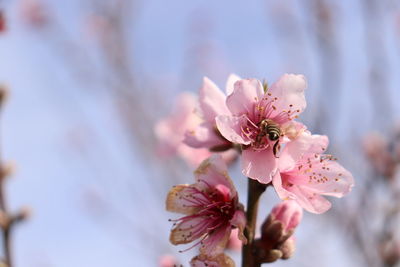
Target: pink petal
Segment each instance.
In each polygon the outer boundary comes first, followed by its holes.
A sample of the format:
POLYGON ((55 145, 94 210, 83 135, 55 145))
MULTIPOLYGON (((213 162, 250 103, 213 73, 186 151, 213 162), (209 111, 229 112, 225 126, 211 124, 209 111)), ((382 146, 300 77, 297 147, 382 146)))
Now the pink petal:
POLYGON ((260 183, 267 184, 271 182, 271 178, 273 173, 276 169, 277 165, 276 164, 276 159, 273 153, 271 148, 268 148, 261 151, 256 151, 251 148, 249 148, 242 151, 242 173, 246 176, 259 181, 260 183))
POLYGON ((157 150, 161 156, 165 156, 178 155, 184 159, 188 164, 197 166, 202 160, 210 155, 210 151, 203 149, 199 149, 195 150, 182 143, 185 131, 196 128, 201 122, 201 118, 196 114, 194 112, 196 104, 196 99, 191 93, 183 93, 178 96, 177 102, 172 113, 166 118, 159 121, 155 126, 154 130, 159 142, 157 150))
POLYGON ((323 195, 332 196, 340 198, 349 193, 354 185, 354 180, 352 174, 344 168, 337 162, 333 160, 325 160, 322 162, 319 161, 319 158, 315 158, 314 155, 309 155, 312 160, 312 170, 313 174, 309 173, 309 175, 303 175, 300 179, 299 177, 295 177, 290 181, 302 186, 302 188, 306 189, 310 192, 323 195))
POLYGON ((292 169, 301 158, 304 154, 317 153, 322 153, 326 150, 329 141, 327 136, 317 135, 312 135, 307 130, 301 134, 294 140, 286 144, 283 149, 279 156, 278 163, 278 167, 281 172, 287 170, 292 169))
POLYGON ((234 84, 238 81, 242 79, 238 76, 234 74, 230 74, 227 80, 226 87, 226 95, 228 96, 233 93, 234 88, 234 84))
POLYGON ((298 204, 306 210, 312 213, 320 214, 325 212, 330 209, 331 205, 331 203, 323 197, 317 194, 311 192, 302 186, 294 185, 289 189, 295 196, 296 194, 296 199, 295 199, 298 204))
POLYGON ((226 163, 228 166, 236 160, 239 156, 239 154, 237 150, 233 149, 229 149, 229 150, 222 152, 218 153, 226 163))
POLYGON ((225 103, 226 97, 214 83, 206 77, 203 80, 203 85, 200 90, 199 97, 199 101, 200 105, 205 121, 212 123, 215 123, 215 117, 219 115, 226 115, 230 113, 227 108, 225 103))
POLYGON ((217 117, 216 120, 217 127, 222 136, 228 140, 233 143, 243 144, 247 145, 251 143, 250 139, 242 136, 242 126, 246 125, 248 121, 248 119, 245 115, 239 116, 241 117, 231 116, 226 116, 222 115, 217 117))
POLYGON ((296 199, 296 195, 289 191, 284 188, 281 176, 281 175, 278 170, 273 176, 272 183, 274 187, 274 188, 278 195, 280 199, 284 200, 295 199, 296 199))
POLYGON ((267 92, 278 99, 273 103, 276 108, 270 116, 272 119, 284 110, 291 110, 293 114, 299 115, 306 107, 306 102, 304 94, 304 90, 306 89, 307 85, 305 77, 303 75, 285 74, 276 82, 274 82, 267 92))
POLYGON ((331 206, 330 202, 321 196, 310 191, 300 185, 291 184, 283 183, 281 174, 276 173, 273 178, 273 184, 276 191, 278 195, 282 200, 286 200, 291 199, 296 201, 301 207, 310 212, 315 213, 323 213, 328 210, 331 206))
POLYGON ((246 218, 245 213, 241 210, 237 210, 234 215, 230 222, 231 222, 232 225, 238 228, 237 238, 238 237, 245 245, 247 242, 247 240, 243 233, 244 229, 246 225, 246 218))
POLYGON ((304 132, 308 129, 307 128, 303 123, 297 121, 291 120, 293 121, 289 121, 281 126, 281 129, 285 136, 284 137, 284 141, 286 137, 286 139, 289 139, 285 141, 280 142, 282 143, 286 143, 289 141, 295 140, 298 137, 304 132))
POLYGON ((242 248, 243 242, 238 238, 239 234, 239 230, 240 229, 236 228, 232 230, 231 233, 228 243, 227 248, 228 249, 239 252, 242 248))
POLYGON ((192 219, 188 219, 181 222, 172 229, 170 235, 170 241, 173 245, 186 244, 198 239, 207 232, 206 228, 207 224, 207 218, 197 217, 193 217, 192 219))
POLYGON ((227 224, 226 227, 221 227, 217 229, 205 239, 202 243, 200 250, 201 253, 209 256, 214 257, 224 252, 225 249, 229 240, 230 235, 231 231, 231 225, 227 224))
POLYGON ((233 93, 228 96, 226 101, 226 105, 233 115, 239 116, 245 114, 249 117, 253 115, 254 107, 255 103, 259 100, 261 100, 264 94, 263 89, 261 82, 255 79, 246 79, 237 81, 234 85, 234 89, 233 93))
POLYGON ((190 147, 183 143, 182 143, 176 147, 177 153, 188 165, 192 167, 196 167, 205 159, 211 156, 212 153, 207 149, 197 149, 190 147))
POLYGON ((224 201, 228 202, 229 201, 231 200, 231 189, 226 186, 222 184, 219 184, 215 186, 215 188, 219 193, 219 194, 223 196, 224 201))
POLYGON ((230 189, 230 196, 233 197, 237 195, 236 190, 228 174, 227 167, 221 156, 215 154, 207 159, 203 161, 194 173, 197 183, 198 187, 215 187, 218 185, 223 185, 230 189))
POLYGON ((172 188, 169 192, 167 196, 166 203, 166 210, 168 211, 185 214, 188 215, 193 214, 197 209, 197 207, 194 207, 191 199, 187 199, 187 197, 185 196, 191 195, 193 191, 192 186, 186 185, 177 185, 172 188))
POLYGON ((179 141, 178 142, 182 140, 184 132, 186 131, 188 127, 196 125, 200 123, 200 119, 194 112, 196 105, 196 99, 194 95, 186 92, 181 94, 177 97, 177 101, 171 114, 167 117, 161 120, 156 124, 155 129, 155 133, 158 138, 162 141, 167 141, 171 139, 171 137, 173 142, 179 141))
POLYGON ((194 148, 211 148, 217 146, 223 145, 227 143, 221 136, 217 135, 217 130, 215 124, 216 123, 204 122, 194 129, 186 132, 183 142, 187 145, 194 148))

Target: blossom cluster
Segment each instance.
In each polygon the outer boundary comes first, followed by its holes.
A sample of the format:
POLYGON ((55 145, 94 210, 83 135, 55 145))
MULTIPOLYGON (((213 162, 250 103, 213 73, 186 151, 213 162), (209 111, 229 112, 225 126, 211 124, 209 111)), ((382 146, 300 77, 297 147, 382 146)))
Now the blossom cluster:
MULTIPOLYGON (((184 158, 192 165, 202 162, 195 172, 196 183, 189 185, 178 185, 169 192, 167 199, 167 210, 184 214, 182 218, 175 220, 170 239, 173 244, 184 244, 197 240, 196 244, 201 244, 200 255, 192 260, 192 266, 204 266, 200 262, 216 260, 215 266, 234 266, 223 252, 227 244, 232 228, 239 228, 239 238, 245 243, 247 238, 242 234, 246 223, 243 205, 239 203, 237 192, 227 172, 227 165, 236 157, 240 156, 243 175, 262 184, 273 186, 277 194, 284 202, 284 210, 295 205, 312 213, 325 213, 332 205, 324 196, 342 197, 350 191, 354 183, 351 173, 341 166, 333 156, 325 153, 329 142, 327 136, 312 134, 297 118, 306 109, 305 91, 307 84, 304 75, 285 74, 269 87, 256 79, 242 79, 235 75, 229 75, 224 94, 209 78, 204 78, 197 104, 193 96, 186 93, 180 97, 177 111, 173 115, 157 124, 156 133, 163 145, 184 158)), ((276 224, 271 228, 265 223, 263 238, 258 241, 261 245, 267 243, 271 253, 285 259, 284 252, 290 250, 292 230, 289 234, 282 234, 275 242, 268 242, 271 229, 281 229, 276 224)), ((296 226, 302 216, 297 216, 296 226)))

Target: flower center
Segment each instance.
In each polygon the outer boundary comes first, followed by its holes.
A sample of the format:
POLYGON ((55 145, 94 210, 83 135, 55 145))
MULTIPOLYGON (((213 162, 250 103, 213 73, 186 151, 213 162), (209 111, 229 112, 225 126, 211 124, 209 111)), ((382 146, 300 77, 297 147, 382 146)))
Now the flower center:
POLYGON ((267 148, 270 144, 270 142, 278 142, 282 132, 279 124, 273 120, 269 119, 263 119, 256 125, 249 119, 246 126, 242 128, 242 134, 253 141, 251 145, 255 150, 263 150, 267 148))
POLYGON ((215 187, 212 187, 207 190, 201 190, 193 186, 191 193, 184 196, 185 200, 193 204, 189 206, 199 209, 194 214, 186 216, 176 220, 172 220, 175 224, 180 223, 181 226, 179 230, 185 233, 185 238, 194 240, 199 238, 201 240, 186 250, 188 250, 199 244, 216 231, 229 226, 230 225, 230 221, 233 217, 238 205, 238 197, 231 198, 219 190, 215 187))

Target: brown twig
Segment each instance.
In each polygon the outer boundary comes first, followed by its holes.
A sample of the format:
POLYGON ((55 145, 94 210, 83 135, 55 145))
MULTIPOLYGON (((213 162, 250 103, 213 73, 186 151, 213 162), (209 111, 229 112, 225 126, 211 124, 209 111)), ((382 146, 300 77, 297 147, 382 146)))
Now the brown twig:
POLYGON ((260 197, 265 190, 267 185, 260 183, 254 179, 248 178, 248 191, 247 206, 246 217, 247 221, 246 226, 244 233, 247 239, 247 244, 243 246, 242 253, 242 267, 257 267, 261 265, 257 260, 253 252, 254 238, 255 234, 257 217, 258 207, 260 197))
MULTIPOLYGON (((27 210, 24 209, 15 214, 9 213, 8 206, 6 201, 5 184, 6 178, 11 174, 11 168, 5 164, 3 162, 0 154, 0 221, 1 235, 3 239, 4 257, 4 262, 7 267, 13 267, 12 254, 12 242, 11 235, 14 227, 18 222, 22 221, 26 218, 28 214, 27 210)), ((7 92, 5 88, 0 86, 0 112, 1 112, 7 92)))

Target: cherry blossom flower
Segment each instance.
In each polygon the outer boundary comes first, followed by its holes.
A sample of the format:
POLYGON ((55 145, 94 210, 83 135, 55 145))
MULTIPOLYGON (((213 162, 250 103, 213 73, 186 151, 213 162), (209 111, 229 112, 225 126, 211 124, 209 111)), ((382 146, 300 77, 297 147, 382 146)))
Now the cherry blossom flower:
MULTIPOLYGON (((212 153, 206 148, 194 148, 189 146, 183 142, 186 131, 192 131, 197 128, 204 120, 197 114, 196 109, 197 102, 196 98, 193 94, 186 92, 179 94, 173 111, 168 117, 161 120, 156 124, 154 130, 159 142, 158 152, 160 156, 166 156, 177 155, 186 161, 187 164, 193 167, 197 167, 203 160, 211 156, 212 153)), ((228 164, 231 162, 237 157, 237 152, 233 150, 232 150, 218 152, 228 164)))
POLYGON ((190 263, 192 267, 234 267, 235 265, 232 259, 228 256, 224 254, 220 254, 214 257, 209 257, 205 255, 200 255, 193 258, 190 263))
POLYGON ((159 154, 162 156, 168 156, 176 154, 183 158, 189 165, 194 167, 199 165, 204 159, 208 158, 212 154, 206 149, 194 149, 181 142, 183 141, 185 130, 194 128, 201 123, 201 120, 194 112, 197 103, 196 98, 193 94, 187 93, 183 93, 178 96, 176 105, 174 110, 170 116, 158 122, 155 126, 155 133, 159 141, 159 154))
POLYGON ((328 140, 327 136, 313 135, 306 131, 295 140, 287 144, 283 150, 278 163, 278 171, 274 174, 272 183, 276 191, 281 199, 293 199, 306 210, 313 213, 323 213, 331 207, 331 203, 321 195, 338 197, 339 198, 350 192, 354 184, 353 176, 337 162, 333 156, 321 153, 325 151, 328 145, 328 140))
POLYGON ((226 105, 226 96, 227 95, 231 94, 233 90, 233 84, 240 79, 237 75, 231 74, 228 78, 226 88, 226 95, 215 85, 211 80, 206 77, 203 79, 203 83, 199 93, 199 111, 202 121, 195 129, 190 129, 186 132, 184 142, 188 145, 195 148, 207 148, 214 151, 226 150, 232 147, 232 143, 227 140, 218 132, 215 119, 218 115, 231 115, 226 105))
POLYGON ((224 114, 217 116, 216 121, 218 129, 222 136, 231 142, 241 144, 243 149, 242 170, 244 175, 266 184, 271 181, 271 174, 276 168, 276 158, 279 145, 290 141, 293 137, 297 136, 297 132, 305 128, 302 124, 292 121, 306 108, 306 103, 304 95, 304 91, 306 87, 306 81, 303 75, 285 74, 268 89, 264 88, 260 81, 253 79, 246 79, 237 81, 234 85, 234 91, 226 98, 226 106, 232 114, 224 114))
POLYGON ((171 232, 170 237, 171 243, 175 245, 188 243, 197 241, 191 248, 201 243, 200 253, 213 257, 223 252, 229 239, 232 229, 236 227, 239 229, 238 236, 244 242, 246 242, 243 232, 245 224, 245 216, 243 211, 243 207, 238 201, 238 195, 231 180, 228 175, 226 165, 220 156, 214 155, 203 162, 195 172, 195 183, 190 185, 179 185, 172 188, 168 194, 166 202, 166 208, 168 211, 181 213, 186 216, 174 221, 174 227, 171 232))

